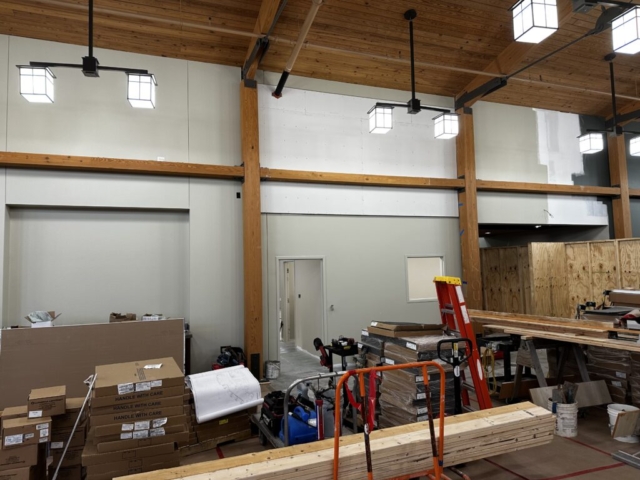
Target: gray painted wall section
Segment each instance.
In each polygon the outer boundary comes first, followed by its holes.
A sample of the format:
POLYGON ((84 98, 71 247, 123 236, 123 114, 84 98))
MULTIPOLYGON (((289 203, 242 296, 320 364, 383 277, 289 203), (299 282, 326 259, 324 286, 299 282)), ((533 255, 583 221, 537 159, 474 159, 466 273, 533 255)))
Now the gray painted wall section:
POLYGON ((276 360, 278 353, 278 329, 276 285, 277 256, 324 256, 328 333, 327 341, 340 335, 359 337, 360 331, 373 320, 402 321, 439 323, 437 302, 409 303, 406 288, 406 255, 444 255, 446 275, 461 276, 459 223, 457 218, 417 218, 285 215, 269 214, 263 216, 263 237, 265 268, 263 276, 266 289, 264 325, 267 358, 276 360))

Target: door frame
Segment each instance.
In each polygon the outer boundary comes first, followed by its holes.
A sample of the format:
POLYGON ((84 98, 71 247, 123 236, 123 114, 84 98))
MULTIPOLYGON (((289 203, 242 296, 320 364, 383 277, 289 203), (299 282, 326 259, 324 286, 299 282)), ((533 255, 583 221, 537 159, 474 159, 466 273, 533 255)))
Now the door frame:
MULTIPOLYGON (((285 256, 276 256, 275 260, 276 266, 276 302, 279 302, 281 293, 281 282, 280 271, 280 264, 287 261, 304 260, 321 260, 321 283, 322 289, 321 293, 323 302, 322 317, 322 321, 323 343, 328 337, 327 301, 326 268, 326 256, 322 255, 289 255, 285 256)), ((275 322, 276 326, 278 345, 280 341, 279 330, 279 322, 275 322)), ((277 352, 278 361, 280 358, 280 350, 278 347, 277 352)))

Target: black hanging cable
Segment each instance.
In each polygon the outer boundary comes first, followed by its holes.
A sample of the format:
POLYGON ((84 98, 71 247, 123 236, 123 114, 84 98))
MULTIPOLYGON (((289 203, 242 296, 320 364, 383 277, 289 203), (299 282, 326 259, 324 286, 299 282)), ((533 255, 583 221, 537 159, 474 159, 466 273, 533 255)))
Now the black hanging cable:
POLYGON ((94 22, 93 15, 93 8, 94 4, 93 0, 89 0, 89 13, 88 34, 89 38, 88 39, 88 45, 89 57, 93 57, 93 20, 94 22))
POLYGON ((415 10, 410 10, 404 14, 409 21, 410 48, 411 74, 411 79, 412 99, 416 99, 415 73, 414 45, 414 35, 413 20, 416 14, 415 10))

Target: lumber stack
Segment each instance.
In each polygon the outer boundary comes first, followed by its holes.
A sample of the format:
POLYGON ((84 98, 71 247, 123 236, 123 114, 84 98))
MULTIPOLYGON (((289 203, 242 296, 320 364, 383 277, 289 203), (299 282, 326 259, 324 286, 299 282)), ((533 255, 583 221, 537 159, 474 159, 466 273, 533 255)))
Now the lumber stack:
POLYGON ((483 324, 485 328, 506 333, 553 340, 633 352, 640 352, 640 344, 636 343, 639 334, 637 330, 618 329, 604 322, 538 316, 534 315, 512 314, 474 310, 468 310, 472 321, 483 324), (614 339, 608 338, 611 332, 617 333, 621 339, 614 339))
MULTIPOLYGON (((444 465, 449 466, 551 443, 556 418, 548 411, 527 402, 493 409, 469 413, 447 418, 445 422, 444 451, 444 465)), ((145 474, 124 477, 128 480, 211 480, 270 479, 276 477, 282 480, 332 480, 333 454, 333 440, 329 440, 305 445, 290 447, 145 474)), ((373 469, 376 478, 388 478, 416 473, 432 468, 430 437, 427 423, 422 422, 373 432, 371 438, 373 469)), ((360 480, 366 476, 366 465, 362 434, 341 438, 340 459, 340 478, 344 480, 360 480)))

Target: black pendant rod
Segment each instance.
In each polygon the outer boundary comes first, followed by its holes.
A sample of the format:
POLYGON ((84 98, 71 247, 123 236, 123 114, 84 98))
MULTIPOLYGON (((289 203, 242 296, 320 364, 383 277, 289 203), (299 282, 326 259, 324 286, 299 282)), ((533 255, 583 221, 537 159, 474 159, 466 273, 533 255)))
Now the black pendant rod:
POLYGON ((615 52, 605 56, 605 60, 609 62, 610 77, 612 109, 612 114, 614 132, 618 129, 617 108, 616 99, 615 84, 614 69, 613 61, 616 56, 615 52))
POLYGON ((415 100, 416 96, 415 75, 414 43, 413 20, 417 17, 417 12, 412 9, 405 12, 404 16, 409 22, 410 46, 411 77, 412 100, 415 100))
POLYGON ((89 57, 93 57, 93 4, 93 0, 89 0, 89 16, 88 33, 88 37, 89 35, 88 41, 89 57))

